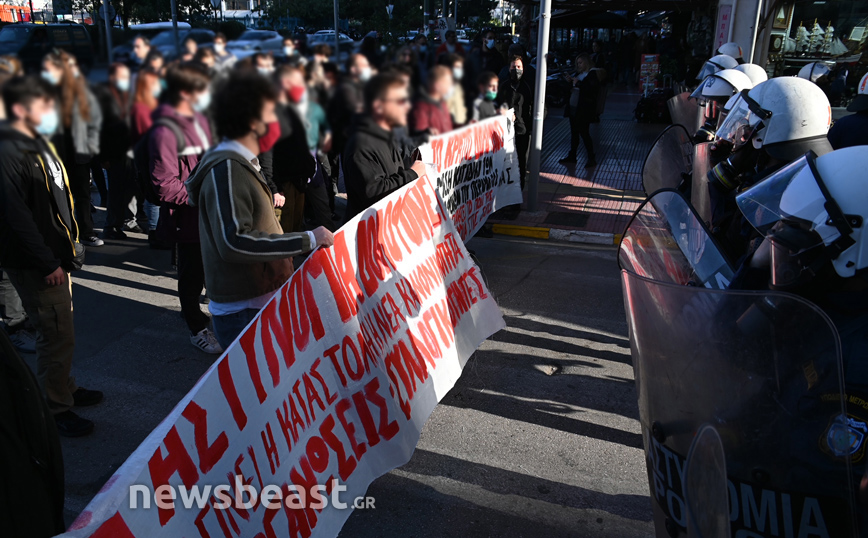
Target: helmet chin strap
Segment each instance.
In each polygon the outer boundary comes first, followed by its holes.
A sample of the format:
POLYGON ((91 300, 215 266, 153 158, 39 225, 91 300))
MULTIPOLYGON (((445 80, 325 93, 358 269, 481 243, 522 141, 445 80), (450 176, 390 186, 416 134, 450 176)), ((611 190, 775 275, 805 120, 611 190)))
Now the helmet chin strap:
POLYGON ((830 260, 835 260, 845 251, 856 243, 852 236, 854 226, 860 228, 862 224, 861 219, 851 218, 844 214, 840 207, 834 199, 823 181, 816 164, 816 154, 811 150, 807 155, 807 161, 811 171, 825 200, 824 207, 830 218, 827 223, 835 227, 839 233, 839 237, 829 245, 827 247, 826 252, 830 260))

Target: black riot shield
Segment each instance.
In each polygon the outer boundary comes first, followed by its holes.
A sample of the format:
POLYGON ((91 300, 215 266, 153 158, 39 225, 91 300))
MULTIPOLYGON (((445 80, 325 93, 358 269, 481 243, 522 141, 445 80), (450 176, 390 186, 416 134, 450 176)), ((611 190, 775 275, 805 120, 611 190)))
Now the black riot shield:
POLYGON ((642 176, 643 185, 646 195, 650 195, 661 189, 671 189, 678 188, 686 178, 690 178, 694 149, 690 137, 686 129, 680 125, 671 125, 660 134, 646 157, 643 167, 642 176))
POLYGON ((734 272, 730 264, 684 197, 678 191, 664 190, 656 193, 638 209, 623 236, 619 252, 619 263, 621 268, 655 280, 683 285, 693 285, 725 290, 732 280, 734 272))
POLYGON ((723 210, 722 194, 708 179, 708 173, 712 167, 710 152, 712 142, 696 144, 694 148, 692 175, 692 184, 690 192, 691 202, 699 217, 710 228, 716 216, 721 217, 714 212, 723 210))
POLYGON ((704 121, 704 110, 699 105, 697 99, 690 99, 690 92, 684 92, 671 98, 666 102, 672 119, 672 123, 676 125, 682 125, 691 136, 698 131, 704 121))
POLYGON ((864 437, 845 413, 840 339, 832 323, 818 307, 795 295, 773 292, 741 292, 717 288, 712 268, 725 259, 684 199, 677 192, 662 191, 640 208, 624 235, 619 254, 646 459, 657 537, 684 536, 689 524, 687 490, 697 491, 685 473, 687 456, 696 434, 707 423, 718 431, 724 448, 728 497, 728 515, 733 537, 751 538, 815 536, 856 537, 854 490, 850 456, 861 452, 864 437))

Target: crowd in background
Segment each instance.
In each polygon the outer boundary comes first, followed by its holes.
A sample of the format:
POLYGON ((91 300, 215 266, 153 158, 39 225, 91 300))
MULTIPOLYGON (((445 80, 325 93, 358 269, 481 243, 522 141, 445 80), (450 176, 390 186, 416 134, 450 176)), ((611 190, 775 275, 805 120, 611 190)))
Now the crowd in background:
MULTIPOLYGON (((274 97, 274 112, 267 121, 241 130, 255 135, 255 153, 230 144, 228 149, 249 157, 254 177, 261 178, 268 191, 270 212, 249 217, 268 229, 267 237, 283 234, 294 241, 292 249, 279 241, 280 255, 245 248, 246 231, 226 248, 255 256, 290 258, 329 242, 331 232, 378 200, 425 173, 417 148, 431 137, 512 110, 523 187, 533 98, 533 69, 526 51, 518 44, 510 46, 506 57, 497 48, 493 31, 466 51, 450 31, 436 50, 421 34, 388 59, 378 46, 363 46, 341 65, 334 63, 330 46, 308 48, 288 37, 280 54, 257 53, 239 60, 226 48, 226 37, 218 33, 213 48, 201 48, 191 39, 184 41, 179 59, 168 61, 143 37, 134 38, 131 61, 109 65, 107 81, 92 85, 68 52, 55 50, 45 56, 38 75, 24 76, 16 58, 0 58, 6 121, 0 131, 0 153, 11 151, 14 158, 0 166, 0 267, 0 305, 5 329, 20 352, 36 352, 39 374, 62 435, 88 434, 94 424, 72 412, 72 408, 100 402, 103 393, 77 387, 70 374, 74 336, 69 272, 81 268, 84 247, 97 249, 109 241, 132 239, 127 234, 146 234, 149 248, 167 251, 177 269, 177 291, 184 322, 193 346, 207 353, 220 354, 239 331, 239 316, 249 316, 263 304, 263 296, 249 297, 243 278, 234 281, 238 294, 229 293, 214 266, 235 256, 204 240, 203 205, 190 198, 189 182, 207 156, 227 149, 234 120, 220 119, 223 108, 243 110, 255 91, 239 89, 237 78, 246 75, 248 87, 269 87, 274 97), (100 207, 106 210, 101 232, 93 219, 100 207), (210 316, 199 306, 206 286, 210 316), (234 101, 224 99, 234 90, 234 101)), ((271 98, 261 89, 258 103, 271 98)), ((274 273, 286 279, 285 265, 274 273)))

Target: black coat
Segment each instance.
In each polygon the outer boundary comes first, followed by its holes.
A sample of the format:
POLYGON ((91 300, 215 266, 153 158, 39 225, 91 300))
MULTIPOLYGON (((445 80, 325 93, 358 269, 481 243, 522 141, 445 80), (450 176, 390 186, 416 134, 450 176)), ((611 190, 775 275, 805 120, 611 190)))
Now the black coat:
POLYGON ((132 146, 132 139, 129 118, 129 102, 123 106, 119 101, 115 90, 107 85, 101 85, 94 88, 95 95, 100 105, 103 117, 103 121, 100 136, 100 150, 99 161, 103 162, 117 160, 125 157, 132 146))
POLYGON ((78 248, 78 228, 74 218, 74 205, 67 177, 59 163, 59 157, 42 137, 31 138, 5 125, 0 128, 0 266, 7 268, 35 270, 46 276, 61 266, 68 271, 74 269, 73 264, 78 248))
POLYGON ((263 176, 273 192, 283 192, 286 183, 292 183, 299 191, 304 192, 308 179, 312 178, 316 172, 316 162, 308 148, 304 124, 290 106, 283 104, 277 104, 276 113, 281 132, 280 137, 271 150, 259 156, 263 176))
MULTIPOLYGON (((578 82, 576 86, 579 91, 579 99, 578 104, 574 110, 568 105, 568 115, 573 115, 580 120, 589 122, 597 120, 598 103, 600 90, 600 84, 596 70, 590 70, 584 80, 578 82)), ((579 74, 575 73, 574 77, 579 74)))
POLYGON ((392 132, 383 129, 368 117, 362 117, 357 122, 342 156, 342 164, 348 198, 347 216, 348 220, 404 185, 418 178, 417 174, 412 169, 405 167, 401 150, 392 132))
POLYGON ((514 110, 515 116, 515 135, 527 135, 532 124, 532 102, 528 102, 525 97, 527 93, 524 77, 518 81, 513 81, 509 79, 500 81, 499 89, 497 100, 498 104, 505 104, 514 110))
POLYGON ((63 517, 64 497, 64 473, 60 442, 54 421, 36 379, 28 366, 16 352, 5 332, 0 330, 0 453, 4 466, 4 476, 0 484, 0 515, 4 536, 26 536, 36 538, 47 538, 63 532, 65 528, 63 517))
POLYGON ((342 153, 348 139, 350 130, 356 118, 363 108, 364 100, 364 85, 351 80, 346 80, 339 86, 332 99, 327 110, 327 117, 332 130, 333 140, 332 146, 335 152, 342 153))

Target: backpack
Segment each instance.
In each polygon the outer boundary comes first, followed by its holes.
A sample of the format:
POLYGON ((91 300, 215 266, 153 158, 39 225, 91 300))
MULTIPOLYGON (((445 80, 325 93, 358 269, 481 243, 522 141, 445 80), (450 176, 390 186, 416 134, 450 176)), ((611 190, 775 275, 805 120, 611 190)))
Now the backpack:
POLYGON ((147 201, 156 206, 161 206, 161 201, 150 173, 149 166, 150 155, 149 142, 153 129, 159 126, 164 126, 171 130, 177 141, 177 153, 179 158, 185 154, 187 149, 185 137, 179 124, 169 117, 164 117, 157 118, 148 130, 134 146, 133 155, 136 173, 136 179, 140 190, 147 201))

